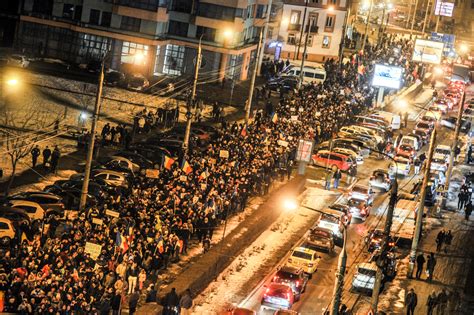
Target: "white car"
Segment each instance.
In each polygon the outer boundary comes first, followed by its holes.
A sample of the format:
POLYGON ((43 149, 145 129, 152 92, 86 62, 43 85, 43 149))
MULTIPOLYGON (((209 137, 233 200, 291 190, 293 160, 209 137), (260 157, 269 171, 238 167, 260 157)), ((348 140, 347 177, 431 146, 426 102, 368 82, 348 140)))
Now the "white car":
POLYGON ((45 211, 38 203, 30 201, 22 200, 11 200, 8 205, 12 207, 12 208, 16 208, 24 210, 31 220, 33 222, 40 220, 44 218, 46 212, 45 211))
POLYGON ((361 263, 357 265, 357 270, 352 281, 352 289, 358 291, 364 291, 372 294, 375 284, 376 276, 378 268, 375 262, 369 263, 361 263))
POLYGON ((408 159, 401 156, 395 156, 394 160, 395 161, 390 164, 390 173, 391 175, 396 176, 397 174, 405 176, 408 176, 410 172, 411 168, 411 161, 408 159))
POLYGON ((8 65, 17 67, 26 68, 28 67, 30 62, 28 60, 25 56, 21 55, 14 54, 10 56, 9 56, 7 60, 7 63, 8 65))
POLYGON ((105 181, 108 185, 113 186, 117 186, 128 187, 128 182, 126 178, 122 173, 110 170, 97 170, 96 172, 95 170, 93 177, 95 178, 99 178, 105 181))
POLYGON ((406 135, 402 137, 398 146, 403 145, 403 144, 408 145, 415 149, 416 151, 420 150, 421 146, 421 143, 419 143, 418 139, 415 137, 408 135, 406 135))
POLYGON ((12 223, 9 219, 4 218, 0 218, 0 242, 3 246, 7 246, 10 245, 12 239, 14 239, 15 235, 15 230, 12 223))
POLYGON ((445 158, 447 162, 451 154, 451 147, 446 145, 437 145, 434 151, 434 154, 437 155, 443 155, 445 158))
POLYGON ((431 164, 430 166, 431 170, 446 172, 448 164, 446 161, 445 156, 440 154, 435 154, 432 159, 431 164))
POLYGON ((429 107, 425 114, 425 116, 432 117, 436 119, 438 121, 440 120, 442 116, 442 112, 437 106, 433 105, 429 107))
POLYGON ((317 227, 319 227, 331 230, 332 232, 338 236, 341 236, 344 226, 343 221, 344 223, 345 217, 344 213, 334 210, 328 209, 324 209, 323 212, 320 217, 317 223, 317 227))
POLYGON ((391 180, 390 175, 386 170, 378 169, 373 171, 372 175, 369 180, 369 184, 371 187, 375 187, 383 189, 385 191, 389 191, 391 188, 391 180))
POLYGON ((112 156, 110 160, 106 163, 116 163, 120 166, 124 168, 130 169, 133 173, 137 174, 139 172, 140 168, 140 166, 139 165, 124 157, 118 156, 112 156))

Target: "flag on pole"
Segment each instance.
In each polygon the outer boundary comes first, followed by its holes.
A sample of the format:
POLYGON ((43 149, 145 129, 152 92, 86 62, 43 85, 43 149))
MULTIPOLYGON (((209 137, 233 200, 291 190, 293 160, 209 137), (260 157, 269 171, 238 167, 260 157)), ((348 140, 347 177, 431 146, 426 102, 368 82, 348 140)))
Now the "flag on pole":
POLYGON ((275 112, 272 116, 271 120, 274 124, 275 123, 278 121, 278 114, 275 112))
POLYGON ((242 137, 246 137, 247 135, 247 126, 244 125, 242 129, 240 134, 242 137))
POLYGON ((193 170, 189 163, 184 159, 183 158, 183 162, 181 166, 182 171, 186 174, 188 174, 192 172, 193 170))
POLYGON ((169 157, 165 155, 164 162, 164 167, 169 170, 170 170, 175 161, 175 160, 170 157, 169 157))
POLYGON ((123 237, 119 231, 118 231, 116 235, 116 246, 122 249, 122 253, 125 253, 128 249, 129 247, 127 238, 123 237))
POLYGON ((209 177, 209 173, 208 173, 207 169, 201 173, 199 177, 200 181, 201 180, 205 179, 209 177))

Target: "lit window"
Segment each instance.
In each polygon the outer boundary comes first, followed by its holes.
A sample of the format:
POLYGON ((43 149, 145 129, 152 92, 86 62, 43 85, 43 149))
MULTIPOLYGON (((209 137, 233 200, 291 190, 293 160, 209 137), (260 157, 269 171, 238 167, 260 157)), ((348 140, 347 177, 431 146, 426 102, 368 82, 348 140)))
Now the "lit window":
POLYGON ((328 48, 330 47, 331 37, 329 36, 325 36, 327 35, 323 36, 322 47, 323 48, 328 48))
POLYGON ((184 61, 184 55, 185 47, 176 45, 169 44, 166 46, 165 55, 163 69, 163 73, 173 75, 181 75, 182 73, 184 61))

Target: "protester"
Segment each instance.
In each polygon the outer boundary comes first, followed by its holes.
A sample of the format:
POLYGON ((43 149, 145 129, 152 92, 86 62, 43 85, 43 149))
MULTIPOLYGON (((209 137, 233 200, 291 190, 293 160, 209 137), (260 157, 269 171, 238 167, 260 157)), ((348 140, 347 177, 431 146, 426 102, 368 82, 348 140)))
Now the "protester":
POLYGON ((38 158, 40 154, 40 150, 38 145, 37 145, 32 149, 31 153, 32 159, 32 167, 34 168, 36 166, 38 158))
POLYGON ((43 151, 43 166, 46 168, 50 167, 49 166, 49 160, 51 156, 51 152, 52 153, 48 146, 46 146, 46 147, 43 151))
POLYGON ((437 234, 436 241, 437 246, 436 249, 437 252, 441 251, 443 243, 444 243, 445 239, 445 233, 444 229, 437 234))
POLYGON ((427 280, 430 282, 433 278, 433 276, 436 264, 436 258, 434 257, 434 253, 430 253, 428 257, 427 265, 426 269, 428 276, 427 280))
POLYGON ((431 294, 428 296, 426 306, 427 304, 427 315, 433 315, 433 313, 437 305, 437 297, 435 291, 433 290, 431 294))
POLYGON ((191 295, 191 291, 188 289, 187 289, 181 298, 179 304, 181 313, 179 314, 185 315, 189 315, 191 314, 191 310, 193 306, 193 301, 191 295))
POLYGON ((470 199, 467 203, 467 204, 464 210, 465 212, 465 220, 468 221, 472 212, 473 209, 472 202, 470 199))
POLYGON ((334 188, 337 189, 339 185, 339 182, 342 176, 342 174, 340 170, 339 169, 335 169, 337 170, 335 171, 333 176, 334 178, 334 188))
POLYGON ((405 304, 407 311, 407 315, 414 315, 415 313, 415 309, 417 305, 417 295, 414 290, 415 289, 411 288, 405 298, 405 304))
POLYGON ((424 257, 423 253, 420 253, 417 257, 416 259, 417 265, 416 275, 416 279, 420 279, 421 275, 423 271, 423 268, 424 264, 426 261, 424 257))

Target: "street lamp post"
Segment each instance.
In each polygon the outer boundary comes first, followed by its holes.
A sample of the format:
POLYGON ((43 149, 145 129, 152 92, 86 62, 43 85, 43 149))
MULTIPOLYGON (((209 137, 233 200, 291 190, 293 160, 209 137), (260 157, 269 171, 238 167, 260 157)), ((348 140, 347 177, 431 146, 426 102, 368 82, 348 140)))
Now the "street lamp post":
POLYGON ((351 0, 347 0, 346 5, 347 10, 346 12, 344 21, 343 26, 343 32, 339 48, 339 65, 340 69, 342 67, 344 46, 345 46, 345 39, 347 34, 347 30, 348 20, 350 16, 351 12, 351 4, 352 6, 351 0))
MULTIPOLYGON (((304 28, 305 24, 307 11, 308 3, 309 0, 305 0, 305 5, 303 15, 303 19, 302 21, 300 35, 296 54, 294 60, 296 60, 299 58, 299 54, 301 45, 301 41, 303 37, 304 28)), ((303 57, 304 59, 304 54, 303 57)))
POLYGON ((368 35, 368 31, 370 20, 371 15, 373 8, 373 4, 374 0, 370 0, 370 4, 369 9, 367 16, 366 24, 364 33, 362 45, 361 50, 364 51, 368 35))
POLYGON ((433 155, 436 138, 436 129, 434 129, 431 135, 428 157, 427 162, 425 166, 425 171, 421 188, 419 206, 417 212, 414 235, 411 248, 409 259, 409 267, 407 275, 409 279, 413 277, 414 266, 416 258, 416 254, 418 247, 419 240, 422 227, 422 219, 424 211, 424 207, 426 194, 426 189, 429 179, 430 170, 430 166, 433 155))
POLYGON ((415 2, 415 6, 414 8, 412 21, 410 31, 410 40, 413 33, 415 21, 416 21, 417 11, 418 1, 420 0, 416 0, 415 2))
POLYGON ((101 66, 99 74, 98 86, 97 87, 96 98, 93 117, 92 118, 92 123, 90 137, 88 144, 88 149, 86 159, 86 163, 84 175, 83 184, 81 191, 81 196, 80 200, 79 209, 82 210, 85 208, 87 200, 89 182, 90 178, 91 168, 95 143, 95 137, 98 119, 99 118, 101 102, 103 86, 104 75, 105 61, 105 55, 101 62, 101 66))

